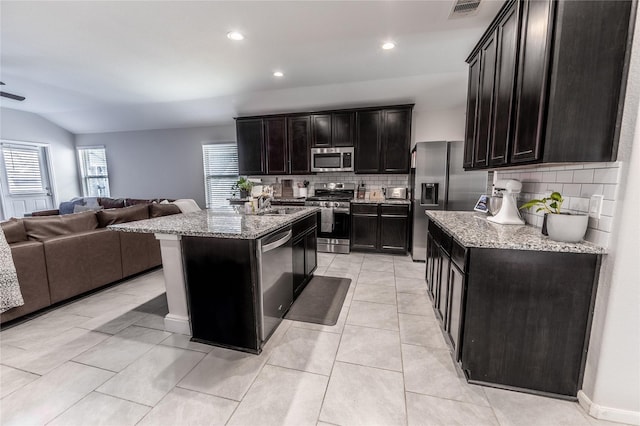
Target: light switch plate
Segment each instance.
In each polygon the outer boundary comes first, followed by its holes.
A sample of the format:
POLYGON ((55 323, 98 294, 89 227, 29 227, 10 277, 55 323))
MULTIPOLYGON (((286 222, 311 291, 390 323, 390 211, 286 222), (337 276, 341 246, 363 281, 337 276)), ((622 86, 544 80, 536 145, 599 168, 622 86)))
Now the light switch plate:
POLYGON ((603 201, 603 195, 592 195, 589 202, 589 216, 596 219, 600 219, 602 209, 603 201))

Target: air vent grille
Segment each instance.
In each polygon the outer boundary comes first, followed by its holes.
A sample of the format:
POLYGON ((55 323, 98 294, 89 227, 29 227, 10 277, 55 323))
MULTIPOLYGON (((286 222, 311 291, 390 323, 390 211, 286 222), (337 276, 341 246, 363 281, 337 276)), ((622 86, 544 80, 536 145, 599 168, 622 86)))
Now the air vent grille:
POLYGON ((482 0, 457 0, 454 5, 450 14, 450 18, 455 18, 464 16, 468 16, 476 13, 481 1, 482 0))

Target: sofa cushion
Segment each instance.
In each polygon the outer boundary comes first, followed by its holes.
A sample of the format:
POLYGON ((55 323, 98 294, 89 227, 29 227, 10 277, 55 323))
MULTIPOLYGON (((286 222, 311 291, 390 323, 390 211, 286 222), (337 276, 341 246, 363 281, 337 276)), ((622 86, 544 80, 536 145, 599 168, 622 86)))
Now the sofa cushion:
POLYGON ((29 239, 34 240, 42 241, 50 238, 68 234, 93 230, 99 226, 95 212, 83 212, 73 214, 58 216, 48 216, 27 218, 23 219, 26 231, 29 239))
POLYGON ((70 214, 75 212, 75 210, 74 210, 76 206, 83 206, 86 204, 83 198, 75 198, 67 202, 64 202, 60 203, 59 208, 59 214, 61 215, 65 215, 70 214))
POLYGON ((74 208, 74 213, 84 212, 91 211, 93 212, 98 211, 103 209, 103 207, 101 206, 80 205, 79 205, 75 205, 74 208))
POLYGON ((180 208, 174 204, 168 204, 170 203, 164 204, 154 203, 149 205, 150 218, 154 218, 169 215, 182 213, 181 212, 180 208))
POLYGON ((98 199, 98 202, 104 209, 121 208, 125 206, 125 200, 123 199, 116 199, 105 197, 98 199))
POLYGON ((155 202, 157 202, 157 199, 140 199, 126 198, 125 201, 125 206, 130 206, 142 204, 149 204, 155 202))
POLYGON ((25 227, 23 220, 12 218, 7 221, 0 224, 5 235, 6 239, 9 244, 15 243, 23 241, 27 241, 27 235, 25 227))
POLYGON ((147 204, 142 204, 133 206, 99 211, 96 213, 100 227, 105 227, 109 225, 147 219, 149 218, 149 209, 147 204))

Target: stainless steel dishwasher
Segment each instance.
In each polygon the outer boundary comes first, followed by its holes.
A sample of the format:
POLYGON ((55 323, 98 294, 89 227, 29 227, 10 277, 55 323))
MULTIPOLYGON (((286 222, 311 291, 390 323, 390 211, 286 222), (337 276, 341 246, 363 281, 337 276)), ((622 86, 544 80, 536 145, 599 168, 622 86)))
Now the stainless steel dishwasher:
POLYGON ((269 337, 282 320, 282 318, 293 302, 293 276, 292 253, 292 229, 288 227, 257 240, 258 276, 259 304, 259 314, 258 319, 260 323, 259 335, 261 342, 269 337))

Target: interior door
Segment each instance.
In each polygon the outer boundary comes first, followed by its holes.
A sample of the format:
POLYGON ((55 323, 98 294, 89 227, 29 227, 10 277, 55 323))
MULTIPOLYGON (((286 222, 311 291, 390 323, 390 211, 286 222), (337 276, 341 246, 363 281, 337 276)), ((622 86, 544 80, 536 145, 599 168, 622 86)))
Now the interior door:
POLYGON ((2 169, 0 176, 0 183, 3 218, 16 217, 21 217, 28 213, 39 210, 52 209, 54 204, 51 189, 47 147, 33 144, 24 144, 1 142, 0 147, 0 162, 2 169))

